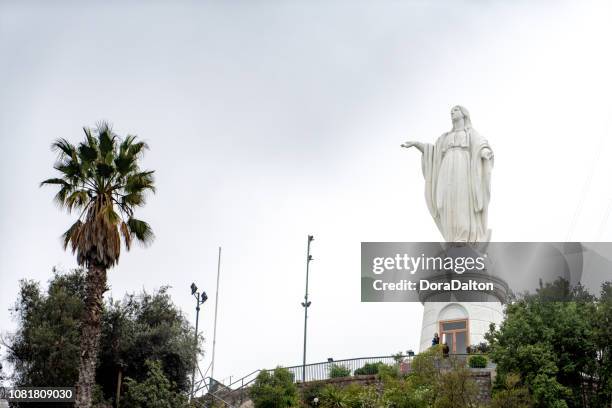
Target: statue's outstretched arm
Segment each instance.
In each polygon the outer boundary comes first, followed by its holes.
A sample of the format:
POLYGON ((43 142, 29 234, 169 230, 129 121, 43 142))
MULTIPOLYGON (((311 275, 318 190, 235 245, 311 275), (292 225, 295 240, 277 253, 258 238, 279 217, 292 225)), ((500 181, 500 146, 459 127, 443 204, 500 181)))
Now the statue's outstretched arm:
POLYGON ((408 141, 402 144, 401 143, 401 147, 408 148, 413 147, 417 148, 422 154, 424 151, 424 144, 420 142, 412 141, 408 141))

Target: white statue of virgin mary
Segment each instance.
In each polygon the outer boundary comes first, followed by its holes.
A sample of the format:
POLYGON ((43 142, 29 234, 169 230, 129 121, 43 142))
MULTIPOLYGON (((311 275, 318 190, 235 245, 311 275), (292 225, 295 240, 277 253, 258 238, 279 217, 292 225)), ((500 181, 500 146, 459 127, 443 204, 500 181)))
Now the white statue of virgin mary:
POLYGON ((487 227, 487 209, 490 197, 490 183, 493 164, 493 153, 487 141, 472 128, 469 112, 463 106, 456 106, 451 109, 452 130, 441 135, 434 144, 415 142, 406 142, 400 146, 408 148, 415 147, 422 152, 422 169, 425 180, 425 196, 428 208, 445 240, 449 242, 463 242, 472 243, 489 241, 491 232, 487 227))

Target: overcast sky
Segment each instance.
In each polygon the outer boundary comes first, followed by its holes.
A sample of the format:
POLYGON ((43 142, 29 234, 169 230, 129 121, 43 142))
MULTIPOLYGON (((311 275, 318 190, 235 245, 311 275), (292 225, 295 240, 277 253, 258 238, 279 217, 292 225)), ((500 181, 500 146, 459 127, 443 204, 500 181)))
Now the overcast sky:
POLYGON ((76 265, 74 257, 62 249, 59 237, 73 221, 52 203, 53 189, 37 187, 41 180, 54 176, 50 142, 61 136, 76 143, 82 139, 81 127, 107 118, 119 134, 137 134, 151 145, 143 166, 156 171, 158 192, 137 216, 150 222, 158 236, 152 247, 122 253, 120 264, 109 272, 110 297, 171 284, 170 294, 192 322, 196 314, 188 286, 193 281, 210 293, 199 322, 206 337, 204 367, 210 363, 217 247, 223 247, 215 377, 241 376, 259 368, 301 364, 306 237, 313 233, 308 362, 388 354, 418 348, 422 313, 421 304, 360 304, 360 241, 436 241, 441 239, 425 205, 419 153, 398 147, 405 140, 431 141, 450 128, 450 107, 460 103, 470 110, 474 127, 488 139, 496 155, 489 219, 495 241, 612 240, 611 126, 612 64, 609 40, 612 36, 612 4, 608 1, 307 1, 145 2, 97 4, 0 1, 0 132, 2 151, 0 162, 0 333, 16 327, 9 313, 22 277, 47 282, 55 265, 66 270, 76 265))

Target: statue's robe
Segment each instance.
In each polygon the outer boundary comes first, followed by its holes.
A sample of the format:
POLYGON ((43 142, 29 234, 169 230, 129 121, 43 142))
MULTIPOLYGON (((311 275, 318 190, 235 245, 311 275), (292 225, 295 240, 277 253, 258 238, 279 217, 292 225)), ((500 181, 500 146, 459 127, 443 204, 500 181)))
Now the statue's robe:
POLYGON ((425 143, 422 158, 422 169, 425 180, 425 195, 428 208, 445 240, 449 242, 489 242, 491 232, 487 227, 487 209, 490 198, 490 183, 493 160, 482 159, 483 150, 491 149, 487 141, 471 128, 466 128, 465 132, 458 135, 448 132, 440 136, 434 145, 425 143))

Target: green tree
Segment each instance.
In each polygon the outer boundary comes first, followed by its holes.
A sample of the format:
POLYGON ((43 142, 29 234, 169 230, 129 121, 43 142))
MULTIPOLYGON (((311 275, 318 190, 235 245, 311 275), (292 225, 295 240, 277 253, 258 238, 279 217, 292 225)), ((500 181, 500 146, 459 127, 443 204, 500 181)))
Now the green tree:
MULTIPOLYGON (((99 390, 99 400, 112 399, 116 402, 117 385, 121 389, 121 378, 128 376, 139 382, 145 380, 147 373, 146 360, 156 360, 161 362, 164 375, 172 384, 173 392, 182 393, 189 389, 189 376, 193 367, 194 345, 194 331, 180 311, 173 303, 165 288, 155 292, 126 295, 122 301, 107 300, 103 310, 101 342, 96 380, 99 390)), ((85 287, 85 272, 80 268, 64 274, 55 271, 46 293, 41 291, 39 283, 25 280, 21 282, 20 294, 13 310, 18 326, 17 331, 9 337, 7 358, 13 366, 16 383, 20 386, 64 386, 74 383, 78 377, 80 333, 80 319, 84 303, 85 287)))
POLYGON ((587 402, 593 405, 598 404, 603 406, 608 405, 612 405, 612 304, 612 282, 606 282, 602 286, 595 313, 590 316, 592 323, 593 334, 592 336, 596 351, 596 358, 592 370, 594 374, 586 378, 586 388, 594 390, 594 394, 587 402))
POLYGON ((123 377, 128 376, 138 381, 143 381, 147 371, 145 365, 146 360, 156 360, 162 364, 164 374, 174 386, 177 392, 187 392, 190 386, 189 375, 193 367, 193 358, 195 353, 194 330, 180 311, 173 303, 167 291, 168 287, 163 287, 158 291, 152 294, 144 292, 139 295, 126 295, 121 302, 110 300, 107 304, 102 326, 100 361, 97 372, 97 378, 106 396, 115 395, 123 377))
POLYGON ((145 362, 146 372, 146 376, 144 380, 139 382, 129 377, 126 378, 126 392, 124 405, 131 408, 188 408, 187 396, 173 391, 176 387, 166 377, 161 367, 161 363, 154 360, 148 360, 145 362))
POLYGON ((63 234, 65 249, 69 245, 77 257, 78 264, 87 267, 85 305, 82 319, 80 353, 76 398, 76 406, 82 408, 91 407, 102 315, 103 295, 107 288, 107 269, 115 265, 119 259, 122 239, 128 251, 134 240, 149 244, 153 238, 152 230, 146 222, 134 218, 134 210, 144 205, 147 191, 155 192, 152 171, 141 171, 138 163, 147 146, 144 142, 136 142, 136 136, 129 135, 123 139, 114 133, 108 124, 103 122, 94 129, 84 128, 85 140, 76 147, 65 139, 58 139, 51 146, 59 155, 54 167, 60 174, 59 178, 46 179, 40 185, 54 185, 59 188, 54 201, 69 212, 78 211, 77 221, 63 234))
POLYGON ((68 274, 60 274, 55 269, 46 294, 41 292, 39 283, 27 280, 21 280, 18 298, 12 310, 12 315, 17 320, 18 330, 8 338, 7 345, 8 350, 7 359, 14 368, 14 381, 17 386, 66 386, 75 383, 78 373, 80 330, 80 320, 83 309, 83 298, 85 294, 85 274, 83 270, 77 269, 68 274))
POLYGON ((278 367, 271 372, 266 370, 259 373, 253 385, 249 391, 249 395, 254 404, 255 408, 281 408, 297 406, 299 400, 297 387, 294 383, 293 373, 284 368, 278 367))
POLYGON ((536 294, 521 296, 507 305, 505 319, 497 331, 493 326, 487 338, 491 345, 490 357, 497 363, 497 374, 496 389, 503 388, 508 375, 515 373, 520 374, 520 383, 528 387, 536 407, 572 407, 605 406, 610 404, 611 392, 610 372, 612 363, 609 343, 611 316, 610 283, 604 284, 600 298, 596 299, 580 287, 570 289, 566 281, 561 280, 540 288, 536 294))

